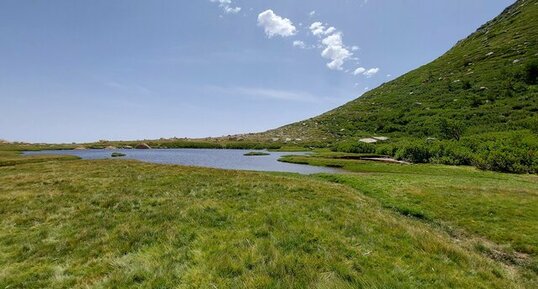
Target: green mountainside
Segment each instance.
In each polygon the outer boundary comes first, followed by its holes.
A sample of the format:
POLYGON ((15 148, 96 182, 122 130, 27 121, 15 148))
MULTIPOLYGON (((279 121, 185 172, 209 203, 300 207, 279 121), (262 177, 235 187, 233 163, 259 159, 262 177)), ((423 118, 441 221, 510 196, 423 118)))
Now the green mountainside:
POLYGON ((441 137, 443 124, 456 121, 465 128, 464 135, 472 135, 484 133, 538 128, 538 89, 536 85, 538 72, 538 0, 520 0, 508 8, 499 16, 484 25, 466 39, 459 42, 452 49, 436 60, 383 85, 344 105, 319 116, 263 133, 263 137, 298 139, 312 141, 327 140, 331 141, 353 137, 364 137, 374 135, 387 135, 397 137, 441 137))
POLYGON ((301 144, 310 147, 322 147, 329 146, 335 151, 350 153, 374 153, 416 163, 436 163, 452 165, 473 165, 481 169, 517 173, 538 173, 538 0, 518 0, 494 19, 487 23, 436 60, 381 86, 342 106, 316 117, 262 133, 248 136, 257 140, 301 144))

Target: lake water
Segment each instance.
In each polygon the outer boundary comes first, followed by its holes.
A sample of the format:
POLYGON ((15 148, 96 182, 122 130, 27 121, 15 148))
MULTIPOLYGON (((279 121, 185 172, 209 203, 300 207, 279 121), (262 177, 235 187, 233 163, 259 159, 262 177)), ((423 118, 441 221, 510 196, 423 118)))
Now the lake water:
POLYGON ((162 149, 140 150, 129 150, 117 149, 115 150, 68 150, 25 152, 24 155, 54 154, 55 155, 74 155, 84 159, 102 159, 111 158, 112 152, 118 152, 127 155, 121 159, 131 159, 154 163, 167 164, 171 164, 239 170, 283 172, 288 172, 304 174, 325 173, 333 173, 342 172, 339 169, 306 165, 285 163, 277 161, 279 158, 285 155, 303 155, 308 154, 303 152, 267 152, 271 154, 267 156, 244 156, 244 154, 254 150, 205 149, 162 149))

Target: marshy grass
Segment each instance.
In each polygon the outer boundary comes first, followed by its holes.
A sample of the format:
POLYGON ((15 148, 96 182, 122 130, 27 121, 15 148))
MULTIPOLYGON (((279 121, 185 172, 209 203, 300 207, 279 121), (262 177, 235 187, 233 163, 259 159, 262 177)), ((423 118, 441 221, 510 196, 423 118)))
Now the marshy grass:
MULTIPOLYGON (((331 179, 328 174, 317 177, 288 174, 259 173, 151 164, 125 160, 83 160, 55 159, 0 166, 0 287, 19 288, 347 288, 429 288, 436 287, 473 288, 532 288, 533 280, 527 271, 492 258, 483 253, 492 247, 469 247, 444 230, 421 219, 405 217, 369 192, 378 189, 390 193, 406 179, 399 175, 392 181, 382 174, 369 177, 363 192, 345 180, 331 179)), ((514 191, 521 190, 519 177, 500 175, 514 191)), ((525 189, 533 190, 535 183, 527 180, 525 189)), ((532 222, 527 233, 531 234, 532 222)))
POLYGON ((506 264, 518 266, 536 285, 538 270, 538 175, 518 175, 479 171, 475 168, 435 165, 409 165, 387 164, 356 160, 347 160, 339 158, 331 158, 329 153, 318 156, 285 156, 282 161, 305 164, 327 166, 338 166, 355 173, 336 175, 318 175, 319 178, 353 188, 361 194, 378 200, 381 205, 402 215, 420 220, 444 231, 461 242, 468 241, 470 246, 474 246, 487 255, 506 264))

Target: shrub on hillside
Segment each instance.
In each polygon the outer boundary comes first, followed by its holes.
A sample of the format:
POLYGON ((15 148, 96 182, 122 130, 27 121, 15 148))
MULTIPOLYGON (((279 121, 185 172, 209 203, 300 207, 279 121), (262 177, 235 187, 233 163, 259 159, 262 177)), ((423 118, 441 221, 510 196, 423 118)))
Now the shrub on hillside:
POLYGON ((430 143, 426 141, 418 140, 416 141, 412 141, 404 143, 399 147, 395 153, 395 157, 400 160, 403 160, 415 163, 426 163, 430 162, 432 155, 430 151, 430 143))
POLYGON ((332 147, 333 151, 353 153, 375 153, 381 155, 386 155, 414 163, 433 163, 449 165, 473 165, 484 170, 512 173, 538 173, 538 136, 527 129, 520 131, 482 134, 477 136, 470 136, 463 138, 459 141, 454 140, 418 139, 402 139, 396 142, 375 145, 351 141, 344 141, 336 144, 332 147))
POLYGON ((473 161, 474 165, 481 169, 512 173, 538 173, 538 136, 519 132, 518 133, 502 134, 484 139, 480 142, 474 144, 475 155, 473 161))
POLYGON ((471 165, 473 162, 473 154, 470 148, 466 147, 459 142, 449 141, 434 143, 430 148, 431 162, 440 164, 451 165, 471 165))
POLYGON ((525 82, 530 85, 536 85, 538 82, 538 61, 534 61, 526 65, 525 70, 524 77, 525 75, 525 82))
POLYGON ((376 149, 375 145, 366 143, 360 142, 356 140, 350 140, 348 141, 344 141, 337 143, 331 147, 332 152, 333 151, 349 153, 375 153, 376 149))
POLYGON ((375 154, 380 155, 390 156, 394 156, 395 155, 398 148, 396 145, 391 143, 392 144, 381 144, 377 145, 375 150, 375 154))
POLYGON ((442 118, 439 123, 439 131, 442 138, 460 140, 460 139, 463 134, 465 130, 465 126, 462 121, 455 120, 451 120, 444 118, 442 118))
POLYGON ((281 144, 269 143, 260 143, 240 142, 229 142, 231 143, 224 144, 223 147, 227 149, 279 149, 283 146, 281 144))

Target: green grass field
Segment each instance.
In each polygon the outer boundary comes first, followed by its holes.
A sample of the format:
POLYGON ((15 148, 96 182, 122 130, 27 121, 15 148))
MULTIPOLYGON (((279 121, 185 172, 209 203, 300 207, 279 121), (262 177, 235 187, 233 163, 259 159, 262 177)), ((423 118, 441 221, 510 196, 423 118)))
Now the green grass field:
POLYGON ((84 144, 46 145, 0 142, 0 288, 11 288, 357 288, 538 288, 538 174, 538 152, 538 0, 519 0, 498 17, 489 22, 438 59, 385 84, 340 107, 319 116, 263 133, 199 139, 168 139, 133 141, 102 141, 84 144), (21 156, 20 151, 29 150, 120 147, 131 148, 143 142, 154 148, 194 148, 316 151, 313 156, 285 156, 281 161, 342 168, 346 173, 307 176, 285 173, 265 173, 151 164, 118 158, 88 161, 69 156, 21 156), (429 164, 392 164, 360 160, 361 154, 390 156, 408 162, 429 164), (375 145, 358 142, 362 137, 388 136, 375 145))
POLYGON ((452 237, 466 242, 478 251, 496 260, 522 268, 535 278, 538 270, 538 175, 514 175, 480 171, 471 167, 456 167, 437 165, 401 165, 342 159, 342 154, 323 153, 313 157, 297 156, 284 157, 283 161, 324 166, 341 167, 354 173, 339 175, 319 175, 318 178, 352 187, 359 193, 378 200, 382 206, 401 214, 421 221, 444 231, 452 237))
POLYGON ((0 288, 433 288, 533 288, 537 285, 536 258, 537 206, 538 178, 534 176, 511 175, 477 171, 466 167, 426 166, 405 166, 312 158, 301 161, 318 161, 345 162, 344 167, 355 172, 344 175, 303 176, 291 174, 245 172, 151 164, 117 159, 92 161, 49 157, 24 157, 12 152, 1 152, 0 159, 21 160, 0 163, 0 288))

